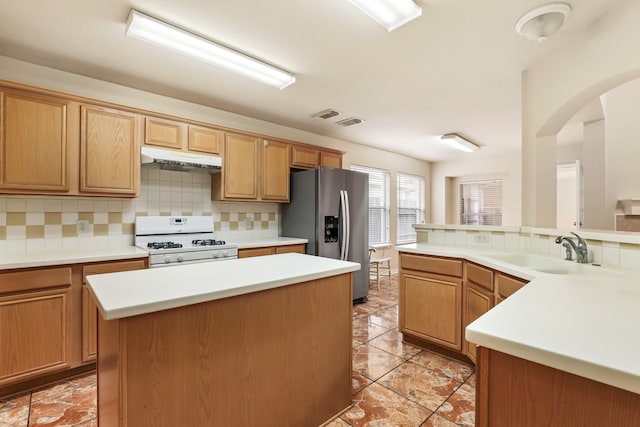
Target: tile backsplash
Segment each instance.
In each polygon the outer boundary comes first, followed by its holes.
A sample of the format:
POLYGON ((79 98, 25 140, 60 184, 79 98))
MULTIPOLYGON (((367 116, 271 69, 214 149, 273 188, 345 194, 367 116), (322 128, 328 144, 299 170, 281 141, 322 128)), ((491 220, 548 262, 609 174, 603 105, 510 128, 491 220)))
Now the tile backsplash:
POLYGON ((55 196, 28 196, 0 195, 0 254, 5 254, 54 250, 129 246, 133 244, 135 217, 145 215, 203 215, 212 217, 216 238, 232 242, 251 239, 277 236, 279 229, 279 205, 275 203, 225 202, 211 202, 211 180, 209 174, 168 171, 144 167, 141 172, 141 189, 139 198, 131 199, 55 196), (77 225, 84 220, 88 226, 85 231, 77 225))
MULTIPOLYGON (((472 247, 491 249, 502 251, 517 250, 524 250, 533 253, 555 256, 562 259, 565 255, 565 249, 560 245, 555 243, 555 238, 562 232, 549 230, 539 231, 533 229, 529 231, 516 231, 511 229, 514 227, 505 227, 506 231, 499 231, 495 230, 485 231, 470 229, 461 229, 455 225, 450 228, 443 226, 438 226, 431 228, 421 225, 417 230, 417 242, 422 243, 428 243, 436 245, 472 247), (480 234, 484 234, 484 238, 479 238, 480 234)), ((613 241, 612 236, 597 238, 598 233, 588 232, 578 232, 583 234, 587 242, 590 262, 612 267, 619 267, 640 270, 640 244, 613 241)))

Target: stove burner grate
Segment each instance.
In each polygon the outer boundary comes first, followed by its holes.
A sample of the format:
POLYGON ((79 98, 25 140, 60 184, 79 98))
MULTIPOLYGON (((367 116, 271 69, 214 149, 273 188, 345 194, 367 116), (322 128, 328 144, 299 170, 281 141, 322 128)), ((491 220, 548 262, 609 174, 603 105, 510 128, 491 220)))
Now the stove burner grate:
POLYGON ((173 242, 151 242, 147 244, 147 248, 152 249, 165 249, 182 248, 183 246, 182 244, 173 242))

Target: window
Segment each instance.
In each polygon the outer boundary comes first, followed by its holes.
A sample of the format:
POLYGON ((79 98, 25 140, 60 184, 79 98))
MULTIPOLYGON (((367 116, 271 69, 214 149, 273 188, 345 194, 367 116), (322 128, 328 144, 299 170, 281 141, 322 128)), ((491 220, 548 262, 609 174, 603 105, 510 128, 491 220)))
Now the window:
POLYGON ((460 224, 485 225, 502 225, 502 180, 489 180, 487 181, 464 182, 460 184, 460 224))
POLYGON ((389 244, 389 223, 390 211, 389 207, 390 180, 389 172, 385 170, 352 165, 350 170, 367 173, 369 177, 369 245, 389 244))
POLYGON ((404 243, 416 240, 416 234, 412 224, 421 223, 424 221, 425 200, 424 194, 425 182, 424 177, 399 173, 397 175, 397 243, 404 243))

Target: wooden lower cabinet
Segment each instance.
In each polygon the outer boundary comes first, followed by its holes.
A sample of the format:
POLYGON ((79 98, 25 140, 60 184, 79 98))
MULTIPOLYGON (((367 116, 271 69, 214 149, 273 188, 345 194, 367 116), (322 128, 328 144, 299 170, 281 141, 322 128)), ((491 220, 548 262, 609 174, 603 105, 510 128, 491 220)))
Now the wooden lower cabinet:
POLYGON ((275 246, 252 248, 247 248, 239 249, 238 254, 238 258, 246 258, 258 256, 262 256, 278 254, 295 252, 305 254, 305 244, 295 244, 293 245, 287 245, 275 246))
POLYGON ((454 350, 461 351, 461 320, 462 280, 454 277, 440 276, 414 271, 403 271, 401 275, 400 292, 402 302, 400 306, 400 327, 401 331, 454 350))
POLYGON ((352 274, 342 275, 131 317, 106 321, 100 316, 98 327, 99 350, 98 371, 98 420, 100 426, 130 426, 141 427, 164 426, 273 426, 292 427, 321 425, 351 406, 352 344, 352 274))
POLYGON ((435 349, 451 356, 475 362, 477 346, 465 340, 465 330, 467 326, 492 308, 499 302, 512 294, 525 285, 527 281, 513 277, 472 262, 460 259, 400 252, 399 327, 405 339, 415 344, 435 349))
POLYGON ((4 273, 0 275, 0 280, 6 287, 3 292, 14 292, 0 296, 0 386, 15 383, 53 372, 63 370, 70 366, 72 360, 71 351, 71 268, 47 268, 43 269, 4 273))
POLYGON ((463 299, 463 353, 475 363, 476 359, 476 345, 467 341, 464 337, 464 331, 468 325, 490 310, 494 305, 495 298, 494 293, 495 286, 494 281, 495 272, 491 269, 471 262, 465 261, 464 265, 465 275, 463 299))
MULTIPOLYGON (((482 315, 490 310, 494 305, 494 298, 493 294, 469 283, 465 283, 464 290, 464 294, 463 329, 482 315)), ((474 344, 469 342, 464 339, 464 354, 474 362, 476 362, 476 351, 477 346, 474 344)))
POLYGON ((90 293, 86 283, 86 276, 94 274, 99 274, 144 269, 148 266, 146 259, 141 259, 137 260, 109 262, 84 265, 82 268, 82 279, 83 283, 82 288, 82 361, 89 362, 96 360, 97 344, 97 339, 96 335, 97 329, 97 308, 90 293))
POLYGON ((601 427, 605 426, 628 427, 636 427, 640 425, 640 395, 566 372, 486 348, 480 347, 477 367, 476 406, 476 427, 536 427, 540 426, 557 427, 601 427))

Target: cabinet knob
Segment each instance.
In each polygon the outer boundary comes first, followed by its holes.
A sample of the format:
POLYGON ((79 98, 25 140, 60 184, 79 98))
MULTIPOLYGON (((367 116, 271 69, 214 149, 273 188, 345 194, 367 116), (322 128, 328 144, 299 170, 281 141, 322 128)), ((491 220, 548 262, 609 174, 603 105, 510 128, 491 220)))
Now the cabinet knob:
POLYGON ((266 147, 268 146, 268 142, 265 138, 265 140, 263 140, 263 146, 266 147))

